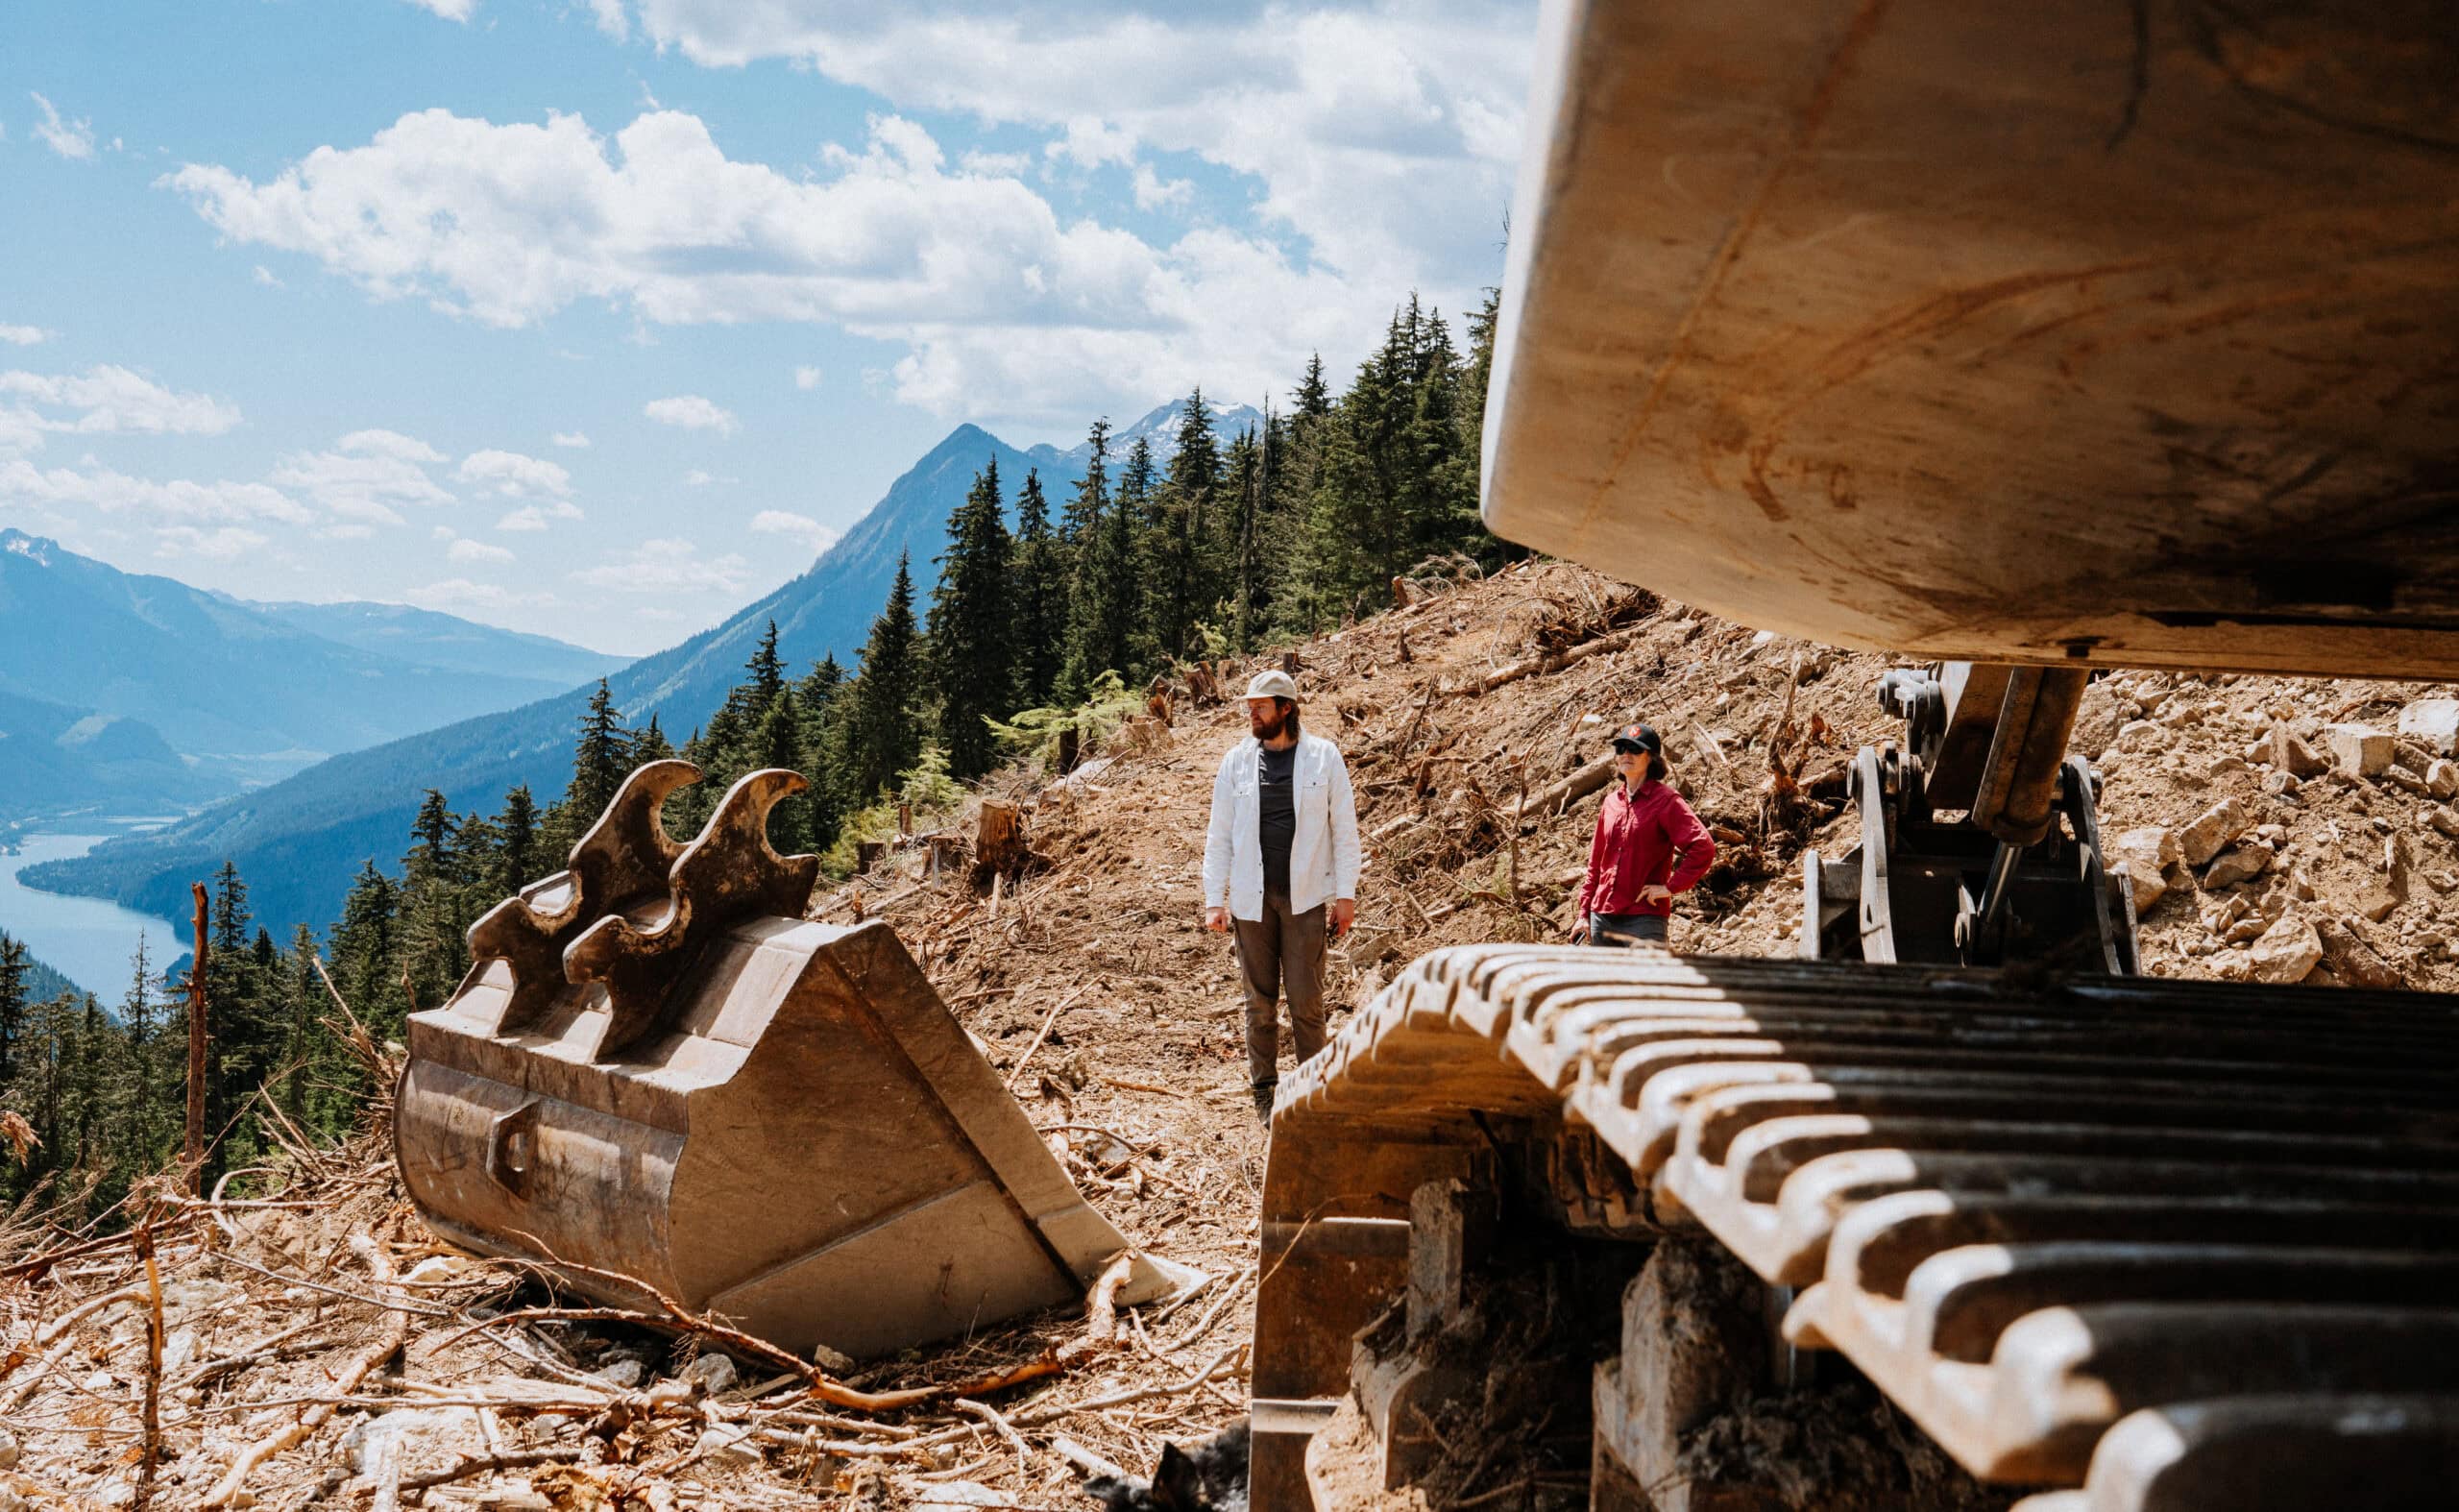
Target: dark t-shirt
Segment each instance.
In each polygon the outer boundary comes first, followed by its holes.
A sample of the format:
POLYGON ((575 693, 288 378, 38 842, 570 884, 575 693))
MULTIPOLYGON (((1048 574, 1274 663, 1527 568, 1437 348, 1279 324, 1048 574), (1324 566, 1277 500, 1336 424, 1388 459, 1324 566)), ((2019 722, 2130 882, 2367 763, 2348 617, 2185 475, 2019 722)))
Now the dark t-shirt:
POLYGON ((1291 852, 1295 830, 1294 779, 1296 746, 1281 750, 1264 746, 1259 753, 1258 823, 1265 891, 1286 897, 1290 887, 1291 852))

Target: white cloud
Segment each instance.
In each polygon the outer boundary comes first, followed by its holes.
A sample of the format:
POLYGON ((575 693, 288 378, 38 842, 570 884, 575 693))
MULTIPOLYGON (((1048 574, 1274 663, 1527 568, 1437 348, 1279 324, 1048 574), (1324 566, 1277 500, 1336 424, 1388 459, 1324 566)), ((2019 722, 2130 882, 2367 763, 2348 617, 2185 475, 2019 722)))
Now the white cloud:
POLYGON ((556 432, 550 438, 553 445, 568 449, 587 449, 592 445, 590 437, 583 432, 573 431, 572 432, 556 432))
POLYGON ((836 0, 644 0, 635 9, 647 40, 713 67, 785 58, 878 95, 899 110, 939 111, 1059 134, 1049 151, 1071 161, 1127 162, 1120 147, 1186 153, 1260 181, 1262 216, 1306 239, 1314 253, 1382 302, 1414 285, 1456 305, 1496 274, 1496 245, 1515 169, 1537 26, 1531 0, 1318 0, 1303 7, 1269 4, 1084 3, 1075 0, 915 0, 896 6, 846 6, 836 0))
POLYGON ((798 390, 807 391, 816 390, 822 379, 821 370, 816 366, 803 365, 795 367, 793 376, 795 386, 798 390))
POLYGON ((373 524, 399 525, 404 523, 399 508, 445 506, 454 502, 454 497, 430 477, 425 467, 443 462, 446 457, 421 440, 387 430, 371 429, 348 433, 330 451, 291 452, 280 457, 269 476, 272 482, 304 493, 338 518, 373 524))
POLYGON ((826 550, 840 538, 841 532, 806 516, 780 510, 763 510, 754 516, 748 527, 756 533, 780 535, 792 541, 816 554, 826 550))
POLYGON ((518 533, 546 531, 550 520, 581 520, 585 515, 578 506, 567 500, 558 500, 550 503, 527 505, 504 514, 495 524, 497 531, 518 533))
POLYGON ((283 281, 262 264, 256 264, 253 269, 253 280, 257 285, 274 288, 284 287, 283 281))
POLYGON ((41 328, 32 326, 0 324, 0 343, 17 346, 32 346, 50 339, 53 333, 41 328))
POLYGON ((155 530, 156 555, 162 558, 203 558, 216 560, 230 560, 269 545, 269 538, 259 532, 233 525, 227 525, 208 530, 185 525, 161 526, 155 530))
POLYGON ((94 433, 115 432, 219 434, 237 427, 242 417, 237 407, 207 395, 174 392, 129 369, 109 364, 90 367, 80 376, 41 375, 20 370, 0 372, 0 399, 13 399, 22 430, 94 433), (68 414, 42 414, 42 410, 65 410, 68 414))
POLYGON ((1185 208, 1193 203, 1195 185, 1187 180, 1162 180, 1149 164, 1136 164, 1132 177, 1132 190, 1134 202, 1140 209, 1152 210, 1164 207, 1185 208))
POLYGON ((552 594, 540 591, 516 591, 499 585, 480 583, 462 576, 410 589, 403 597, 414 605, 436 609, 465 608, 499 611, 512 608, 552 606, 556 601, 552 594))
POLYGON ((598 29, 605 35, 619 41, 628 40, 630 28, 622 0, 589 0, 589 6, 598 29))
POLYGON ((740 422, 735 415, 702 396, 686 394, 651 401, 644 406, 644 415, 654 422, 685 428, 713 430, 723 436, 732 437, 740 428, 740 422))
POLYGON ((407 0, 411 4, 445 19, 466 24, 476 9, 477 0, 407 0))
POLYGON ((507 499, 566 498, 571 494, 571 475, 565 468, 554 463, 500 450, 484 450, 466 456, 454 473, 455 479, 507 499))
POLYGON ((997 178, 1016 178, 1027 172, 1033 166, 1033 159, 1029 154, 976 151, 968 151, 960 157, 960 167, 968 175, 997 178))
POLYGON ((503 547, 468 539, 456 539, 449 547, 447 554, 450 560, 456 563, 473 563, 481 562, 496 563, 510 562, 515 559, 514 553, 503 547))
POLYGON ((315 522, 313 513, 279 489, 260 483, 178 479, 159 481, 121 474, 88 457, 74 466, 41 471, 23 458, 0 458, 0 500, 80 513, 149 515, 164 523, 190 524, 270 522, 302 526, 315 522))
POLYGON ((687 473, 683 479, 685 485, 691 487, 704 487, 716 481, 716 476, 705 470, 694 469, 687 473))
POLYGON ((347 433, 335 444, 338 450, 351 453, 389 457, 419 464, 437 464, 446 460, 445 455, 423 440, 386 429, 370 428, 347 433))
POLYGON ((653 597, 713 592, 738 594, 748 584, 749 563, 738 553, 703 559, 694 544, 685 539, 666 538, 649 540, 600 566, 572 573, 573 581, 597 590, 653 597))
POLYGON ((44 117, 34 126, 37 135, 59 156, 75 160, 89 160, 95 157, 95 134, 86 119, 65 120, 50 100, 37 91, 30 94, 44 117))
MULTIPOLYGON (((890 370, 897 398, 933 410, 1067 421, 1202 380, 1226 392, 1254 393, 1283 384, 1313 350, 1357 351, 1377 335, 1405 280, 1359 281, 1321 262, 1302 266, 1271 241, 1207 225, 1162 248, 1091 220, 1066 220, 1020 180, 949 171, 937 144, 914 123, 875 117, 863 151, 823 150, 828 176, 810 181, 724 156, 698 118, 673 111, 644 115, 608 139, 571 115, 506 127, 432 110, 405 116, 359 149, 323 149, 261 184, 216 167, 191 165, 166 179, 228 237, 308 253, 380 297, 423 297, 447 309, 503 327, 532 323, 576 301, 604 301, 664 325, 812 319, 908 349, 890 370)), ((717 407, 684 395, 653 405, 650 418, 713 423, 717 407)))

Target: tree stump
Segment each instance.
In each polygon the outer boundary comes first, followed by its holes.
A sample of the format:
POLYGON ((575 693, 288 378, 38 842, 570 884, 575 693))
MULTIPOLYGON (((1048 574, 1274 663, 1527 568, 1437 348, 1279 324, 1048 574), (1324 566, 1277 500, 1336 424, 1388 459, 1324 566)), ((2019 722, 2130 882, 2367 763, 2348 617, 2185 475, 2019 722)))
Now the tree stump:
POLYGON ((975 881, 986 884, 1002 875, 1012 878, 1020 874, 1030 859, 1024 813, 1017 806, 995 800, 986 800, 981 807, 974 841, 975 881))
POLYGON ((866 873, 886 856, 888 847, 885 841, 864 841, 856 842, 857 870, 866 873))
POLYGON ((964 842, 962 836, 941 832, 923 837, 927 849, 928 875, 933 878, 954 871, 962 864, 964 842))
POLYGON ((1081 755, 1081 732, 1075 724, 1059 727, 1057 738, 1056 768, 1057 774, 1063 776, 1073 771, 1079 764, 1081 755))

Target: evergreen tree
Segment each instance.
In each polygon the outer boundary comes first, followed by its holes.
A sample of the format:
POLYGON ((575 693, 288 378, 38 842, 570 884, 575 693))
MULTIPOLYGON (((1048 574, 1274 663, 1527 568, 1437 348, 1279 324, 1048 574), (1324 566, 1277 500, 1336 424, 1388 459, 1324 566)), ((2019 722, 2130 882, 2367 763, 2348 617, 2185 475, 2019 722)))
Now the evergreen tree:
POLYGON ((18 1048, 25 1032, 29 1004, 28 955, 22 943, 0 932, 0 1090, 13 1084, 17 1070, 18 1048))
POLYGON ((975 779, 990 768, 996 750, 987 720, 1010 714, 1015 686, 1016 626, 1011 598, 1011 542, 1006 524, 995 458, 978 475, 966 500, 949 519, 950 546, 939 561, 942 574, 934 593, 928 633, 932 667, 942 701, 942 730, 951 773, 960 781, 975 779))
POLYGON ((1226 532, 1230 550, 1227 588, 1228 632, 1232 647, 1241 653, 1252 652, 1268 603, 1265 589, 1262 535, 1268 524, 1264 513, 1270 491, 1266 470, 1267 443, 1273 425, 1268 414, 1261 438, 1254 427, 1241 431, 1231 444, 1224 478, 1226 532))
POLYGON ((603 813, 630 768, 629 738, 613 704, 607 681, 601 677, 582 718, 575 745, 574 772, 563 801, 578 820, 578 832, 584 832, 603 813))
POLYGON ((456 825, 444 794, 438 790, 427 789, 412 825, 413 848, 408 859, 408 873, 413 880, 451 881, 456 825))
POLYGON ((871 802, 912 766, 922 746, 922 731, 915 714, 924 676, 913 608, 914 596, 908 558, 902 553, 888 601, 874 622, 857 673, 843 696, 849 707, 845 723, 841 794, 854 805, 871 802))
POLYGON ((631 763, 634 768, 654 761, 670 759, 674 755, 674 748, 661 730, 658 714, 652 712, 645 727, 635 737, 630 754, 631 763))
POLYGON ((1182 405, 1177 442, 1157 501, 1157 523, 1152 541, 1153 636, 1162 656, 1182 660, 1194 652, 1196 622, 1213 613, 1221 598, 1223 547, 1217 538, 1214 506, 1221 476, 1221 463, 1208 408, 1199 385, 1182 405))
POLYGON ((1062 702, 1080 702, 1101 671, 1123 668, 1125 620, 1131 611, 1115 595, 1120 582, 1132 582, 1132 568, 1123 560, 1127 536, 1113 534, 1108 470, 1109 425, 1106 418, 1094 421, 1088 434, 1088 466, 1068 504, 1061 533, 1069 548, 1066 646, 1057 691, 1062 702))
POLYGON ((499 837, 498 866, 489 883, 489 890, 499 896, 507 896, 554 869, 540 851, 540 815, 527 784, 519 784, 507 792, 503 807, 495 822, 499 837))
POLYGON ((1018 497, 1011 599, 1013 606, 1011 641, 1015 656, 1016 684, 1007 710, 1043 706, 1050 701, 1058 686, 1067 648, 1067 570, 1065 546, 1053 532, 1048 507, 1036 470, 1031 470, 1018 497))
POLYGON ((1165 613, 1169 568, 1160 560, 1165 530, 1158 514, 1154 464, 1148 438, 1139 437, 1131 449, 1121 474, 1110 528, 1115 536, 1115 550, 1106 553, 1118 576, 1109 586, 1108 597, 1123 612, 1113 659, 1102 665, 1133 681, 1158 663, 1162 654, 1160 626, 1165 613))

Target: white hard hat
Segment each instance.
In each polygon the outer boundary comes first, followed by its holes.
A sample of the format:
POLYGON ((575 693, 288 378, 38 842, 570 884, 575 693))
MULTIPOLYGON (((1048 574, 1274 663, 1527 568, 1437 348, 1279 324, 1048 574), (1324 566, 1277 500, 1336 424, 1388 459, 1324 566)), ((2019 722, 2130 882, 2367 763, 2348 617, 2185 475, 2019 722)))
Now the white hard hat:
POLYGON ((1257 672, 1251 680, 1244 695, 1245 698, 1284 698, 1296 703, 1299 697, 1297 686, 1287 673, 1277 669, 1257 672))

